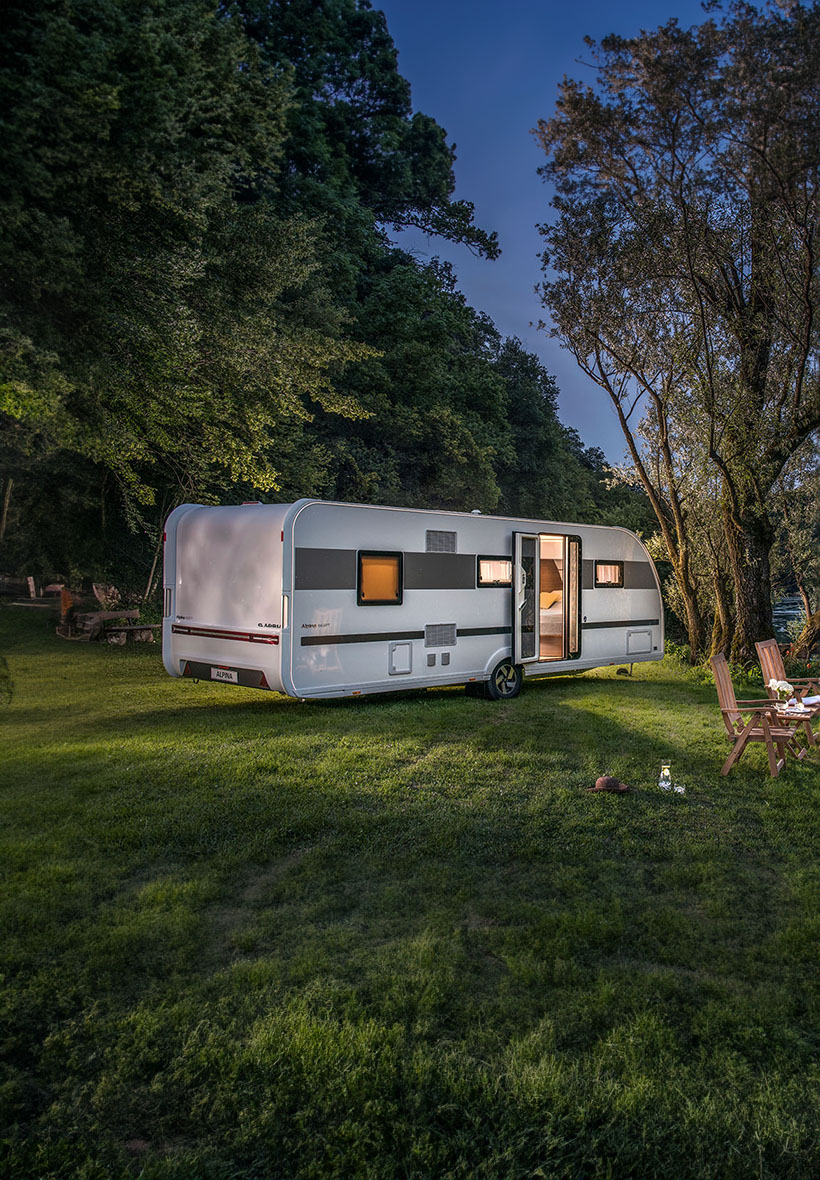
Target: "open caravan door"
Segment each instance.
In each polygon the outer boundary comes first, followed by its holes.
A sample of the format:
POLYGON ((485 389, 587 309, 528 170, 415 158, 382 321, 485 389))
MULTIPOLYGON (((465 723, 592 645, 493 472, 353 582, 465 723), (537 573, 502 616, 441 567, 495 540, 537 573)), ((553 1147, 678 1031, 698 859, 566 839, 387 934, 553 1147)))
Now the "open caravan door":
POLYGON ((514 533, 514 573, 513 628, 513 660, 515 664, 534 662, 539 659, 538 627, 539 584, 539 536, 535 534, 514 533))
POLYGON ((578 659, 581 653, 581 542, 579 537, 549 533, 533 534, 515 533, 514 538, 515 571, 514 576, 513 660, 515 664, 557 662, 578 659))

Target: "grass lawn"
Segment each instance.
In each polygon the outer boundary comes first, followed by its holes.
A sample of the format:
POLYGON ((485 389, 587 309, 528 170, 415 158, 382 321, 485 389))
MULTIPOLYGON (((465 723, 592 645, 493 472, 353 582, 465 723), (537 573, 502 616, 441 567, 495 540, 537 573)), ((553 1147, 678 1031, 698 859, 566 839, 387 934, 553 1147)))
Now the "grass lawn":
POLYGON ((636 667, 631 680, 606 671, 533 683, 513 702, 472 701, 459 689, 320 704, 166 677, 157 645, 120 648, 64 643, 42 617, 0 608, 0 643, 15 690, 1 711, 0 1175, 23 1180, 229 1180, 493 1178, 816 1180, 820 1166, 820 831, 820 755, 769 779, 763 746, 751 747, 727 780, 718 771, 728 751, 713 691, 674 662, 636 667), (634 785, 628 796, 589 795, 583 789, 608 770, 634 785), (687 790, 683 799, 658 792, 658 766, 667 757, 687 790))

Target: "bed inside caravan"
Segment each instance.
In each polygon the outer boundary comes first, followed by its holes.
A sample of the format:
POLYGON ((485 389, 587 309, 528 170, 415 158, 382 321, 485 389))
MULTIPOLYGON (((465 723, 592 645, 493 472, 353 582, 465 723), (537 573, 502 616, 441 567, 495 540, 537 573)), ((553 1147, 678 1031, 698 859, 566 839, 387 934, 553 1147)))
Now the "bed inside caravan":
POLYGON ((541 534, 540 539, 540 585, 539 626, 540 636, 539 659, 564 659, 564 537, 541 534))

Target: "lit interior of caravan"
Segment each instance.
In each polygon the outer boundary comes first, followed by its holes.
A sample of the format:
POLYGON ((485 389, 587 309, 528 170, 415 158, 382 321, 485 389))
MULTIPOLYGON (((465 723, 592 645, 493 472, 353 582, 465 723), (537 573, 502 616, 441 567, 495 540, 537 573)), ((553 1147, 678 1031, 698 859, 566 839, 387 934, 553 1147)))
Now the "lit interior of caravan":
POLYGON ((540 660, 563 659, 564 653, 564 537, 543 535, 540 538, 540 595, 539 618, 540 641, 539 656, 540 660))

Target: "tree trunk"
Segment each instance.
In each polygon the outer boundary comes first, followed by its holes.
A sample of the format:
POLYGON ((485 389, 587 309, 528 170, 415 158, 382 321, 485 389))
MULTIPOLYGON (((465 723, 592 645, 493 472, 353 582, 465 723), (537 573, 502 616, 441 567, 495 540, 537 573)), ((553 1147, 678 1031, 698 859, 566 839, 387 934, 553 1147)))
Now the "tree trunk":
POLYGON ((810 619, 813 614, 811 600, 807 588, 801 577, 797 576, 796 581, 798 592, 802 600, 804 608, 806 620, 810 619))
POLYGON ((724 520, 725 532, 734 589, 736 623, 731 650, 732 661, 747 667, 756 663, 755 643, 759 640, 771 638, 774 634, 772 610, 769 554, 773 540, 773 533, 769 520, 758 513, 742 518, 726 510, 724 520))
POLYGON ((711 645, 711 655, 725 653, 729 647, 732 634, 732 613, 724 575, 721 569, 717 568, 713 571, 713 585, 715 597, 715 609, 711 645))
POLYGON ((793 656, 800 660, 808 660, 814 650, 820 643, 820 610, 808 618, 805 626, 798 639, 792 652, 793 656))
POLYGON ((150 597, 153 589, 154 578, 156 569, 162 548, 164 536, 164 532, 160 531, 158 540, 155 549, 151 568, 145 590, 142 597, 142 602, 146 603, 150 597))
POLYGON ((3 495, 2 506, 0 510, 0 543, 4 539, 8 518, 8 514, 13 484, 13 480, 10 476, 6 482, 3 495))
POLYGON ((687 553, 670 553, 676 582, 683 601, 685 612, 685 623, 690 651, 690 660, 693 664, 698 662, 705 648, 706 625, 689 572, 687 553))
POLYGON ((679 579, 679 587, 684 598, 687 633, 690 649, 690 659, 693 664, 699 661, 704 650, 705 644, 705 622, 701 612, 693 589, 688 585, 683 585, 679 579))

